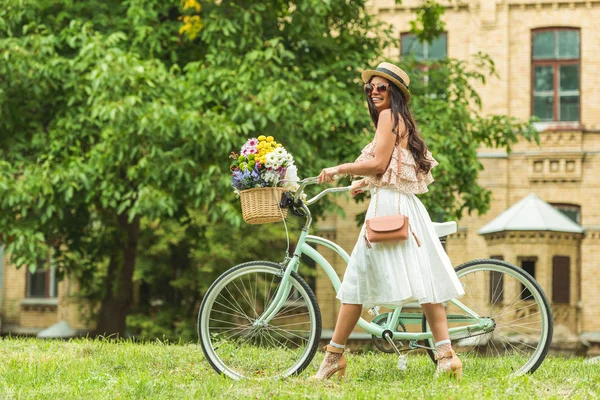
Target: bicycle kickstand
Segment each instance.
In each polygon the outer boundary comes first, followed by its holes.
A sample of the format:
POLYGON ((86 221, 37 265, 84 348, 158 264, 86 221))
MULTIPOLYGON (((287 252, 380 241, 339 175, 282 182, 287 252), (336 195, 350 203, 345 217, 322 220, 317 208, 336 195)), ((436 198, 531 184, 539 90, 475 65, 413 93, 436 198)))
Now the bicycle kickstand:
POLYGON ((404 371, 407 369, 407 356, 406 354, 402 354, 401 352, 396 345, 393 340, 393 335, 391 331, 389 330, 385 330, 382 335, 382 336, 392 347, 395 352, 398 356, 398 362, 397 366, 399 370, 404 371))

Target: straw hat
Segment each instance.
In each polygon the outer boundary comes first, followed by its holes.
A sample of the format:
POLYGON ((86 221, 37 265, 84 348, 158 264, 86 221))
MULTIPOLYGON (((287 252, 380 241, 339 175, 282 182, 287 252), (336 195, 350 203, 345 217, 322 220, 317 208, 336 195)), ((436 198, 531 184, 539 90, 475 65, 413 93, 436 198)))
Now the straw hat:
POLYGON ((386 62, 384 62, 379 64, 376 70, 366 70, 362 72, 362 80, 366 83, 374 76, 380 76, 392 82, 406 95, 408 101, 410 101, 411 95, 408 89, 408 85, 410 84, 410 78, 402 69, 393 64, 386 62))

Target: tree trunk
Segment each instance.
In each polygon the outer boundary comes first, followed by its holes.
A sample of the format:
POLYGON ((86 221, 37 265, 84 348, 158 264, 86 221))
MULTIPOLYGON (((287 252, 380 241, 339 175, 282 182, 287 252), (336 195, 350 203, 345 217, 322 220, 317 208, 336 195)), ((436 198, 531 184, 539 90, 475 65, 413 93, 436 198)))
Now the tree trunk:
POLYGON ((120 239, 115 245, 121 244, 121 249, 116 249, 110 260, 105 284, 106 291, 101 304, 97 322, 96 335, 110 336, 115 338, 124 337, 126 326, 126 317, 130 309, 133 293, 133 275, 135 267, 139 234, 139 218, 137 217, 130 223, 126 215, 120 215, 118 218, 120 239))

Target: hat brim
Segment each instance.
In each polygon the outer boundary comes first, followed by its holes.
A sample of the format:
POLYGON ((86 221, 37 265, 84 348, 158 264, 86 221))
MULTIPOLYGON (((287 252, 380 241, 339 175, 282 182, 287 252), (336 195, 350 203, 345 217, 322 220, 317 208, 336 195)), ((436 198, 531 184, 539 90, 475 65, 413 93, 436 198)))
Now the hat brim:
POLYGON ((407 99, 407 103, 411 99, 411 95, 407 87, 404 86, 400 81, 386 73, 381 71, 373 70, 364 70, 361 75, 364 83, 368 83, 373 76, 379 76, 384 78, 394 83, 405 95, 407 99))

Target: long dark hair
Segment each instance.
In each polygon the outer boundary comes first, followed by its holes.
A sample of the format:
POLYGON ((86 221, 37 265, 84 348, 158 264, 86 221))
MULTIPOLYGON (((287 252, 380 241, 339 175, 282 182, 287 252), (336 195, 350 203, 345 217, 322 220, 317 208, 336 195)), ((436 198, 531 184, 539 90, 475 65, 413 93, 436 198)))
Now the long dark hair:
MULTIPOLYGON (((418 131, 414 120, 409 109, 407 99, 404 93, 392 82, 388 80, 389 84, 389 90, 391 102, 391 108, 393 119, 393 133, 400 136, 398 140, 408 135, 408 148, 411 152, 415 160, 417 166, 417 170, 427 174, 431 168, 431 162, 426 159, 427 147, 426 143, 420 135, 418 131), (404 122, 406 129, 404 132, 398 132, 400 116, 404 122)), ((376 129, 378 124, 379 113, 370 97, 366 95, 370 115, 376 129)))

